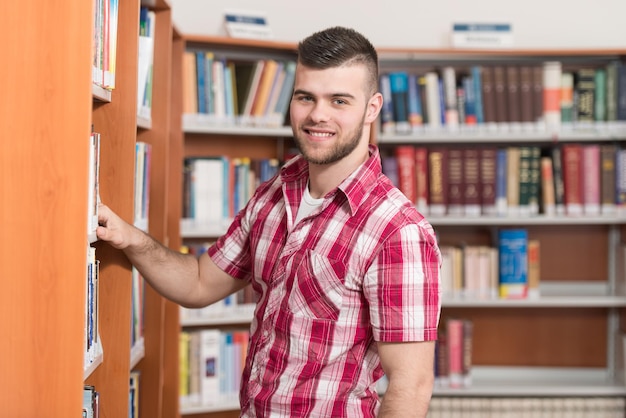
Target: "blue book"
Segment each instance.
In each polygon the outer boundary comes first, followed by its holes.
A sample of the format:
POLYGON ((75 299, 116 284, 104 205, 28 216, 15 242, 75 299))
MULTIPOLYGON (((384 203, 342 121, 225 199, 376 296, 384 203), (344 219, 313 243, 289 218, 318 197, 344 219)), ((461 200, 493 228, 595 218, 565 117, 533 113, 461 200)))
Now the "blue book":
POLYGON ((507 193, 507 150, 503 148, 497 150, 496 155, 496 188, 495 192, 496 196, 496 214, 499 216, 506 216, 508 212, 507 193))
POLYGON ((500 298, 507 299, 515 299, 526 298, 528 293, 528 276, 527 272, 528 258, 528 234, 526 229, 501 229, 498 235, 499 240, 498 244, 499 252, 499 290, 500 298))
POLYGON ((418 84, 418 79, 417 75, 413 74, 408 74, 408 115, 410 124, 412 128, 422 126, 424 122, 423 119, 422 105, 420 92, 420 88, 418 84))
POLYGON ((483 124, 484 122, 483 100, 482 95, 482 83, 481 66, 472 66, 471 70, 472 86, 473 91, 474 95, 474 108, 476 119, 477 124, 483 124))
POLYGON ((393 103, 393 117, 395 124, 395 131, 401 133, 406 133, 411 131, 411 126, 409 122, 409 112, 408 108, 409 104, 409 96, 408 75, 405 71, 389 72, 389 79, 391 94, 391 99, 393 103))
POLYGON ((206 84, 205 73, 205 55, 204 51, 196 51, 196 64, 197 86, 197 91, 198 113, 207 113, 206 100, 206 84))

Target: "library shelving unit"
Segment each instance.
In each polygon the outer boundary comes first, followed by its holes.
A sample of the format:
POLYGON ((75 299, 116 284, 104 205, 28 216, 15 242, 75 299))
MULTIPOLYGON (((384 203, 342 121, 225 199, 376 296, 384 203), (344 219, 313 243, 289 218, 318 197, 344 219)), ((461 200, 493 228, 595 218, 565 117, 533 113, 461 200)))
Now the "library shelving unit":
MULTIPOLYGON (((259 122, 251 126, 240 123, 223 123, 212 121, 207 116, 187 112, 183 117, 184 148, 179 160, 182 174, 184 159, 191 157, 217 156, 240 157, 248 157, 252 159, 283 159, 292 146, 291 139, 291 128, 284 122, 269 126, 259 122)), ((270 41, 242 40, 220 37, 184 36, 181 45, 181 58, 184 51, 212 51, 216 59, 249 63, 267 59, 284 60, 294 60, 296 44, 270 41)), ((213 224, 199 223, 191 219, 179 219, 183 244, 188 245, 200 244, 214 239, 225 232, 228 221, 213 224)), ((225 318, 214 318, 187 320, 181 318, 180 327, 184 330, 199 330, 205 328, 248 328, 251 318, 250 314, 243 313, 239 315, 229 315, 225 318)), ((196 405, 181 405, 181 415, 221 417, 237 417, 239 408, 238 402, 232 400, 221 404, 208 406, 196 405)), ((181 87, 184 91, 186 72, 183 64, 180 69, 181 73, 181 87)), ((178 202, 179 209, 184 192, 181 192, 178 202)), ((194 80, 193 85, 198 86, 194 80)))
MULTIPOLYGON (((165 302, 155 296, 146 294, 146 308, 144 346, 130 347, 131 301, 131 267, 122 253, 103 243, 93 242, 100 265, 98 325, 103 354, 92 368, 84 368, 86 261, 85 248, 88 244, 87 217, 89 158, 88 139, 92 130, 101 134, 99 191, 102 201, 132 223, 135 143, 139 139, 152 143, 155 156, 153 173, 167 172, 167 146, 172 128, 167 121, 172 115, 169 105, 172 31, 169 7, 165 1, 156 1, 152 7, 163 13, 160 29, 160 73, 155 72, 155 93, 161 103, 154 110, 160 120, 147 129, 138 131, 136 113, 139 0, 119 2, 115 86, 113 90, 103 89, 92 84, 94 2, 75 3, 66 1, 40 5, 35 9, 26 4, 8 5, 12 19, 3 22, 2 31, 8 42, 2 49, 7 62, 3 86, 11 98, 2 107, 1 125, 7 137, 17 141, 2 141, 3 192, 2 217, 5 221, 1 268, 5 285, 3 289, 2 408, 6 416, 81 416, 84 384, 93 385, 99 393, 99 416, 123 417, 129 414, 129 377, 133 366, 155 382, 146 381, 142 387, 146 417, 177 416, 177 394, 175 386, 169 394, 161 376, 177 366, 177 352, 167 353, 163 313, 156 313, 154 305, 165 302), (161 404, 166 401, 173 405, 171 414, 152 410, 150 404, 161 404), (33 19, 39 22, 26 28, 16 22, 33 19)), ((166 226, 167 214, 163 208, 168 195, 163 181, 153 182, 151 193, 153 205, 149 223, 151 232, 166 241, 169 233, 166 226)), ((178 336, 178 324, 172 324, 173 338, 178 336)))
MULTIPOLYGON (((461 388, 435 387, 435 397, 625 397, 622 337, 624 330, 623 314, 626 307, 626 295, 623 291, 624 273, 623 258, 626 218, 623 212, 592 215, 547 215, 541 212, 530 216, 518 214, 499 216, 488 215, 470 216, 456 215, 428 216, 442 244, 451 246, 478 245, 497 247, 498 230, 509 228, 527 229, 529 238, 540 242, 541 297, 515 300, 448 297, 443 299, 442 324, 448 318, 467 318, 473 322, 471 385, 461 388)), ((458 149, 463 148, 539 146, 543 151, 562 144, 614 144, 620 149, 626 138, 623 122, 562 123, 558 113, 560 130, 544 130, 531 125, 521 129, 508 118, 494 129, 478 125, 453 128, 444 125, 439 128, 427 127, 400 132, 383 130, 382 121, 375 138, 383 155, 392 156, 399 145, 412 145, 416 147, 458 149)), ((472 67, 542 66, 544 62, 561 62, 563 72, 576 72, 582 68, 606 69, 609 62, 623 62, 626 50, 420 50, 387 48, 380 50, 381 73, 404 72, 420 75, 435 71, 442 79, 445 66, 454 68, 457 76, 455 88, 461 86, 461 76, 471 74, 472 67)), ((560 95, 561 81, 559 74, 557 90, 560 95)))

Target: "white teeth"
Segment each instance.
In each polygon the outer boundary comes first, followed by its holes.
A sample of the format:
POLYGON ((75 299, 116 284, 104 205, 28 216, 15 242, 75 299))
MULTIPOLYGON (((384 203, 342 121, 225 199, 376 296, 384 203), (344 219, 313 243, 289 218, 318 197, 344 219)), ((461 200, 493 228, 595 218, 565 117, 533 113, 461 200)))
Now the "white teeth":
POLYGON ((311 137, 312 136, 319 137, 329 137, 333 135, 330 133, 312 132, 310 132, 311 137))

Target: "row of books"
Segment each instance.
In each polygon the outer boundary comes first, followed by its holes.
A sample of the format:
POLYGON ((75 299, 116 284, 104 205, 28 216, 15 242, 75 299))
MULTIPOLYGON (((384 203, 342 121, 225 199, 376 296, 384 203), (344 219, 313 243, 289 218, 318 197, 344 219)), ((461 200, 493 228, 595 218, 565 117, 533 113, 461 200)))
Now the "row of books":
POLYGON ((151 120, 152 96, 153 70, 154 56, 154 45, 156 18, 156 13, 143 5, 140 9, 139 35, 138 52, 138 80, 137 103, 137 116, 147 120, 151 120))
POLYGON ((134 187, 134 225, 147 232, 148 228, 150 193, 150 181, 151 167, 152 145, 138 140, 135 147, 135 164, 134 187))
POLYGON ((99 418, 99 408, 100 394, 93 385, 84 385, 83 391, 82 406, 82 418, 99 418))
POLYGON ((431 400, 427 418, 542 418, 546 417, 555 418, 623 418, 626 402, 623 397, 576 396, 572 397, 487 397, 435 396, 431 400))
POLYGON ((435 386, 443 388, 462 388, 471 386, 472 382, 471 370, 472 362, 473 324, 471 320, 459 318, 447 318, 441 322, 435 348, 434 374, 435 378, 435 386))
POLYGON ((85 344, 84 369, 87 370, 102 354, 102 346, 99 334, 99 261, 96 257, 96 248, 88 244, 87 249, 86 282, 85 315, 85 344))
POLYGON ((136 370, 130 372, 129 398, 129 409, 128 418, 139 418, 140 414, 139 404, 140 382, 140 372, 136 370))
POLYGON ((208 125, 233 125, 278 127, 283 126, 291 97, 295 75, 295 60, 260 59, 255 61, 234 59, 223 57, 213 51, 190 49, 185 52, 183 64, 183 114, 200 114, 199 120, 208 125))
POLYGON ((218 224, 228 219, 232 219, 247 203, 259 184, 273 177, 278 171, 280 162, 276 159, 254 159, 246 157, 240 158, 233 158, 224 156, 216 157, 190 157, 184 160, 183 209, 183 218, 194 219, 197 223, 210 224, 218 224))
POLYGON ((461 245, 457 246, 445 245, 440 246, 443 259, 441 270, 441 284, 444 298, 476 300, 486 300, 520 298, 538 298, 540 294, 540 244, 538 240, 529 239, 526 230, 504 230, 499 232, 500 238, 499 247, 480 245, 461 245))
POLYGON ((424 215, 437 216, 507 216, 560 215, 581 216, 614 215, 623 210, 626 202, 626 151, 611 143, 561 143, 544 147, 536 146, 427 146, 399 145, 382 157, 383 171, 417 207, 424 215))
POLYGON ((119 0, 95 0, 94 19, 92 69, 92 82, 96 85, 106 89, 113 89, 115 85, 116 57, 117 41, 118 13, 118 8, 119 0))
POLYGON ((593 124, 626 120, 626 102, 620 99, 626 95, 626 67, 618 60, 605 64, 583 65, 577 68, 568 67, 558 60, 539 63, 456 66, 449 65, 422 71, 399 70, 382 73, 380 77, 380 88, 385 100, 381 115, 381 131, 386 134, 406 134, 423 132, 424 130, 443 129, 453 132, 464 127, 486 126, 493 130, 512 131, 545 131, 558 134, 562 123, 578 122, 582 128, 589 129, 593 124))
POLYGON ((245 363, 249 338, 249 330, 232 330, 204 329, 199 331, 181 332, 179 340, 180 345, 179 352, 180 383, 179 388, 181 407, 202 405, 207 406, 218 405, 225 402, 236 402, 238 398, 241 376, 245 363))

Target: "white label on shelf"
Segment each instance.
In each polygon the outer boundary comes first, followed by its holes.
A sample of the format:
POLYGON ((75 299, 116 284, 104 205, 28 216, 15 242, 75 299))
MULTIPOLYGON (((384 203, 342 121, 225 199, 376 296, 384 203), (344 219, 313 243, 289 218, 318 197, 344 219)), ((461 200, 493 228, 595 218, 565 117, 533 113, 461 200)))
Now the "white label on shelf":
POLYGON ((272 32, 268 22, 266 14, 262 12, 251 11, 227 10, 224 16, 226 29, 229 36, 234 38, 257 39, 269 39, 273 38, 272 32))

